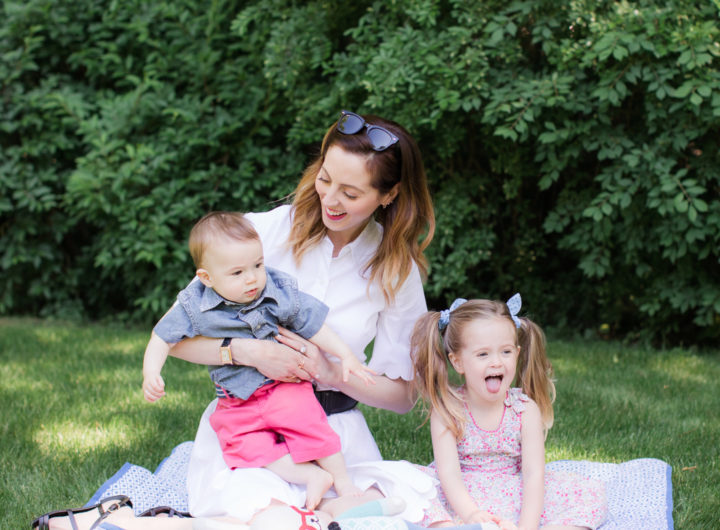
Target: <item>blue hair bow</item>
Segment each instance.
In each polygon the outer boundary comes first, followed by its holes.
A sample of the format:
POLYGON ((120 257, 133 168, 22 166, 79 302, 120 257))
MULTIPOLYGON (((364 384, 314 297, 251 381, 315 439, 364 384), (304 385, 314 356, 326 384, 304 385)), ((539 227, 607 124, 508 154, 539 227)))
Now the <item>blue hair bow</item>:
POLYGON ((440 332, 444 331, 449 323, 450 315, 451 312, 464 303, 468 300, 461 298, 457 298, 451 305, 449 309, 441 311, 438 326, 440 332))
POLYGON ((521 328, 521 321, 517 316, 522 306, 522 302, 521 298, 520 293, 515 293, 506 303, 511 317, 515 324, 517 328, 521 328))

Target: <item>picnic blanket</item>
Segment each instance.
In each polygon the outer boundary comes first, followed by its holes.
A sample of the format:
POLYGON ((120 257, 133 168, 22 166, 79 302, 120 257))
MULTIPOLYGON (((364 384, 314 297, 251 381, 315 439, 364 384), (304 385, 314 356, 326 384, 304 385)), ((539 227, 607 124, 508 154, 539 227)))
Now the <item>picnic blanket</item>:
MULTIPOLYGON (((569 471, 600 480, 606 484, 608 501, 608 519, 599 529, 604 530, 673 530, 671 467, 660 459, 643 458, 617 464, 566 460, 547 463, 549 469, 569 471)), ((126 463, 100 487, 90 500, 88 506, 107 496, 122 494, 131 497, 136 515, 154 506, 169 506, 181 511, 188 511, 186 484, 187 469, 193 442, 187 441, 175 447, 169 457, 163 460, 154 472, 142 467, 126 463)))

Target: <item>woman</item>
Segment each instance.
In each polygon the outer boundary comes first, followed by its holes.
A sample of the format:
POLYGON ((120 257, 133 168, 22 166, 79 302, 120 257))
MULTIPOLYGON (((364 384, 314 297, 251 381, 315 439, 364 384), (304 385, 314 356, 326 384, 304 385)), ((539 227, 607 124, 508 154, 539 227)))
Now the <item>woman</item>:
MULTIPOLYGON (((382 458, 361 412, 353 406, 358 402, 404 414, 415 404, 408 385, 413 376, 408 337, 415 321, 426 309, 421 280, 427 269, 423 252, 434 234, 434 216, 420 152, 414 140, 400 125, 376 116, 360 116, 345 110, 324 136, 319 157, 305 170, 292 203, 261 214, 248 214, 263 241, 266 264, 297 277, 299 288, 324 301, 331 308, 326 322, 364 362, 366 345, 375 340, 369 365, 377 374, 374 385, 365 385, 355 377, 344 383, 337 364, 330 361, 310 343, 286 331, 279 339, 282 344, 251 339, 233 339, 229 345, 233 363, 254 366, 268 378, 285 381, 314 380, 318 387, 318 398, 329 416, 330 425, 341 435, 343 453, 355 484, 366 492, 362 498, 325 500, 320 509, 332 512, 382 495, 400 495, 410 502, 404 518, 419 520, 422 516, 422 498, 434 496, 434 487, 402 462, 381 462, 382 458)), ((216 406, 213 401, 202 416, 188 472, 189 506, 194 516, 230 515, 246 521, 274 499, 300 506, 305 502, 303 488, 286 483, 265 469, 228 469, 222 459, 219 445, 207 419, 216 406)), ((174 356, 197 363, 219 364, 221 340, 200 337, 183 341, 170 350, 174 356)))

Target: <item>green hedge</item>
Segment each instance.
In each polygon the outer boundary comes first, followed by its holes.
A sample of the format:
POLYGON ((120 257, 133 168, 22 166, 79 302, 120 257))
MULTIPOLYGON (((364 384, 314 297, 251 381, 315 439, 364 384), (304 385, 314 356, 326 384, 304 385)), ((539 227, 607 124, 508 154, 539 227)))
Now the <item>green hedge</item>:
POLYGON ((291 191, 326 128, 341 108, 381 114, 406 125, 422 146, 436 205, 438 232, 431 249, 432 272, 426 288, 430 305, 439 308, 456 296, 506 296, 521 290, 529 312, 548 326, 618 336, 698 343, 720 339, 720 38, 718 2, 672 0, 618 1, 511 1, 417 0, 340 3, 267 0, 245 1, 31 0, 3 2, 0 34, 0 267, 5 287, 0 293, 0 313, 124 318, 148 322, 160 316, 193 272, 184 241, 193 222, 209 209, 263 210, 291 191))

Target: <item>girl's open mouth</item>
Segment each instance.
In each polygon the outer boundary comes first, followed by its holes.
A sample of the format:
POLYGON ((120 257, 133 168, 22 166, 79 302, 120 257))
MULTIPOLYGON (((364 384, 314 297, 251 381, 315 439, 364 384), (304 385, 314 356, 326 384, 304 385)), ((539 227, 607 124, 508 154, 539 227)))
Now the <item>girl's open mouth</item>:
POLYGON ((499 392, 503 379, 501 375, 495 376, 489 376, 485 378, 486 385, 487 389, 490 393, 495 393, 499 392))

